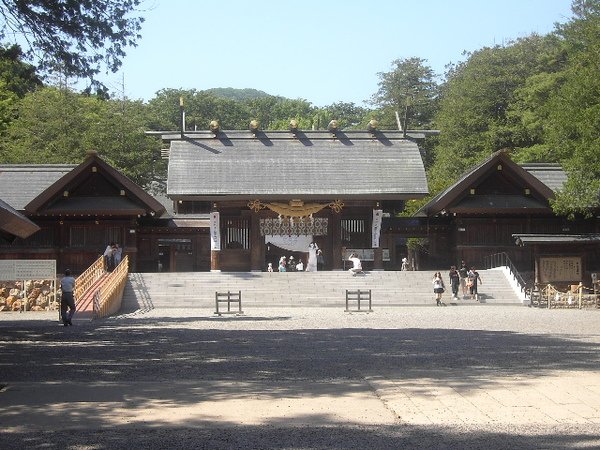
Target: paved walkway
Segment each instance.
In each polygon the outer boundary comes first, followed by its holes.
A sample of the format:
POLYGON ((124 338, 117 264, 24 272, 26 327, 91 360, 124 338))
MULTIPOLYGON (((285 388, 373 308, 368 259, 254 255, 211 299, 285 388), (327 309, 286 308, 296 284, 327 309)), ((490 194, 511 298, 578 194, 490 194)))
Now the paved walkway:
POLYGON ((58 326, 55 314, 0 314, 0 448, 400 448, 600 448, 600 311, 537 310, 524 307, 464 306, 442 308, 428 307, 382 308, 370 313, 347 313, 335 308, 260 309, 242 316, 218 317, 205 310, 150 310, 68 327, 58 326))

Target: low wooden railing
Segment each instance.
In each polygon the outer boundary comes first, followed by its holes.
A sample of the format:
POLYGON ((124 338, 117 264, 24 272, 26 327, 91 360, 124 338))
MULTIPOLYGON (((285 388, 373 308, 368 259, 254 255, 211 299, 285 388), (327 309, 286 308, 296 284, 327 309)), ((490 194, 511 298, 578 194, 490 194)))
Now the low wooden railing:
POLYGON ((129 266, 128 256, 126 255, 116 268, 109 274, 106 280, 98 289, 94 297, 94 319, 105 317, 115 313, 120 309, 123 293, 127 279, 129 266))
POLYGON ((97 260, 76 279, 75 288, 74 295, 75 293, 75 299, 82 299, 87 291, 106 273, 105 266, 104 257, 100 256, 97 260))
POLYGON ((593 288, 584 287, 581 282, 577 285, 571 285, 569 289, 564 292, 549 284, 544 285, 538 284, 531 294, 531 302, 532 306, 542 308, 575 308, 579 309, 590 308, 600 308, 600 293, 596 293, 593 288))

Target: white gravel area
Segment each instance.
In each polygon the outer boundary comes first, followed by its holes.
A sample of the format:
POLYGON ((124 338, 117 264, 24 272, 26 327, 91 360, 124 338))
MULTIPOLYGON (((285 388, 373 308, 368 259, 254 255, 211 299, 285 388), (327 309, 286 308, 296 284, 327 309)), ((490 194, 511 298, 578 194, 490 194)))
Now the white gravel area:
POLYGON ((206 449, 371 449, 416 448, 431 449, 600 448, 600 310, 540 310, 521 306, 375 307, 373 312, 344 312, 343 308, 247 308, 244 315, 215 316, 211 309, 156 309, 125 314, 95 321, 75 320, 74 327, 61 327, 55 313, 0 313, 0 448, 65 449, 199 448, 206 449), (359 419, 373 410, 387 418, 376 421, 359 419))

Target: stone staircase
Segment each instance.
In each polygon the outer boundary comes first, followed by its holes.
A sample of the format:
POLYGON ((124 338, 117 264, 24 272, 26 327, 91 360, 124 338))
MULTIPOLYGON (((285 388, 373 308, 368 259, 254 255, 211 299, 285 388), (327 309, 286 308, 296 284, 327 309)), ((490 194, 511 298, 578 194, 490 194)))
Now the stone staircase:
MULTIPOLYGON (((129 312, 141 309, 176 308, 215 308, 215 292, 242 291, 242 303, 244 311, 256 307, 305 307, 310 306, 333 307, 345 307, 345 290, 371 290, 373 306, 435 305, 432 283, 433 271, 398 272, 394 271, 369 272, 356 276, 340 271, 322 272, 290 272, 286 273, 248 272, 219 273, 201 272, 167 273, 131 273, 124 292, 121 312, 129 312)), ((446 271, 442 272, 448 287, 443 299, 446 304, 522 304, 502 270, 480 270, 483 283, 479 288, 481 303, 470 300, 452 300, 446 271)))

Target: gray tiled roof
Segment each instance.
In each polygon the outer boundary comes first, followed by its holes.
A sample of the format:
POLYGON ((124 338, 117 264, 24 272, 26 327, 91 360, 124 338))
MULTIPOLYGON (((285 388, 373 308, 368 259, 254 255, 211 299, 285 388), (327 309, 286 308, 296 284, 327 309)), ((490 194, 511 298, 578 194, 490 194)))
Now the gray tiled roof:
POLYGON ((567 179, 567 175, 560 164, 544 163, 530 163, 526 164, 521 164, 521 167, 534 176, 555 192, 561 189, 567 179))
POLYGON ((228 131, 215 138, 209 133, 197 133, 191 138, 171 141, 167 190, 167 195, 172 197, 189 196, 229 196, 270 198, 307 197, 344 197, 413 198, 422 197, 428 193, 425 171, 417 144, 410 140, 402 138, 402 132, 379 132, 374 139, 369 132, 340 132, 334 140, 329 132, 303 132, 296 139, 288 132, 275 132, 259 133, 256 138, 248 131, 228 131))
POLYGON ((0 165, 0 198, 17 210, 24 210, 25 206, 60 178, 74 169, 76 165, 59 164, 61 165, 47 164, 45 165, 0 165))

